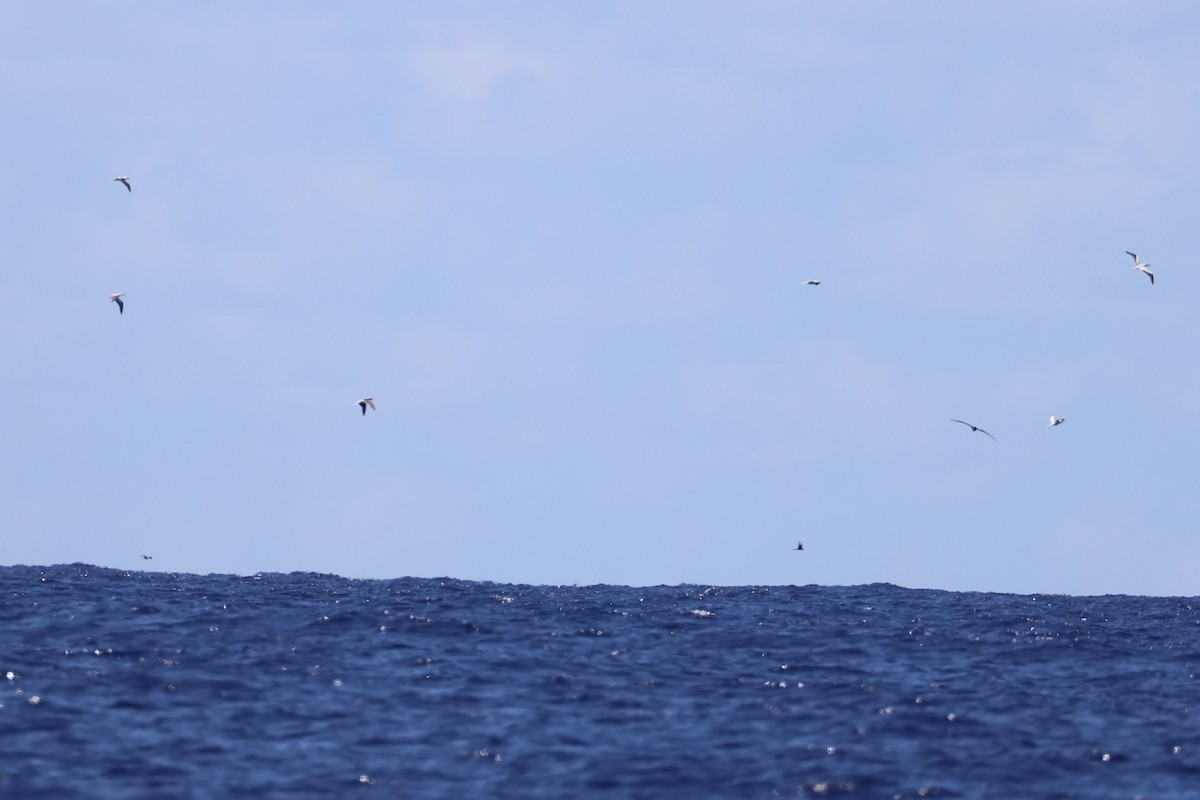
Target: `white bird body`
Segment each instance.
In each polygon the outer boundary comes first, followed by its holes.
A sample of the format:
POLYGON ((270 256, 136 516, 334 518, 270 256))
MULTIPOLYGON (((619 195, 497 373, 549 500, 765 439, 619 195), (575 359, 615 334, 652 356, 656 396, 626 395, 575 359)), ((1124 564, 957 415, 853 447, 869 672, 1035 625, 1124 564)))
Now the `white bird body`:
POLYGON ((118 305, 119 313, 123 315, 124 302, 122 301, 123 293, 114 293, 110 295, 110 300, 118 305))
POLYGON ((1052 427, 1063 424, 1067 420, 1064 418, 1059 418, 1052 415, 1049 419, 1048 427, 1052 427))
POLYGON ((1150 265, 1141 261, 1135 253, 1128 251, 1124 251, 1132 257, 1135 263, 1134 270, 1140 271, 1147 275, 1153 285, 1155 281, 1153 272, 1148 269, 1150 265))
POLYGON ((132 190, 129 177, 123 176, 118 176, 112 180, 121 182, 126 187, 129 192, 133 191, 132 190))

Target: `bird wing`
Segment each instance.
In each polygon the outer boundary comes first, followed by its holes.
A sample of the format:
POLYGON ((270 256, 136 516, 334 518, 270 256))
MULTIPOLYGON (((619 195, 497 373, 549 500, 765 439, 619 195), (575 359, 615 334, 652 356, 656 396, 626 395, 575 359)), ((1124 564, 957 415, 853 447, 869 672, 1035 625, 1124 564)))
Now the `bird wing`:
POLYGON ((123 315, 123 309, 124 305, 123 301, 119 298, 115 298, 115 302, 116 302, 119 308, 119 313, 123 315))
POLYGON ((993 441, 997 439, 989 432, 979 427, 965 421, 956 419, 949 420, 968 426, 973 432, 981 432, 993 439, 993 441))
POLYGON ((1135 262, 1135 264, 1137 263, 1138 259, 1137 255, 1135 253, 1128 251, 1124 251, 1133 258, 1135 262))

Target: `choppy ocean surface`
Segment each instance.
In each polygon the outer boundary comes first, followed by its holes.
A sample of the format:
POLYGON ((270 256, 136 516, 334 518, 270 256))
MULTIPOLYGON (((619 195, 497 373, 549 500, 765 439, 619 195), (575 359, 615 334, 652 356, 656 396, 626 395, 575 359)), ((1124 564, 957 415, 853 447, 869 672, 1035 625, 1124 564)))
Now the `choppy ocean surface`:
POLYGON ((911 590, 889 585, 846 587, 566 587, 505 585, 446 579, 351 580, 322 574, 196 575, 120 571, 77 564, 46 567, 0 567, 0 798, 179 798, 265 797, 554 798, 860 797, 865 798, 1200 798, 1200 600, 1183 598, 1032 596, 911 590))

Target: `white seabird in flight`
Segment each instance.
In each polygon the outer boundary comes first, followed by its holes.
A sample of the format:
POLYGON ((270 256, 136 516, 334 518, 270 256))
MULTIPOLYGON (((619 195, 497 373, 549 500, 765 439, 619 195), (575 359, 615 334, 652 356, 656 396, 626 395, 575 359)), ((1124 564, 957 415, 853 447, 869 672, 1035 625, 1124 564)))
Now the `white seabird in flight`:
POLYGON ((124 302, 121 298, 123 297, 123 293, 114 293, 110 295, 110 300, 118 305, 119 313, 123 315, 124 302))
POLYGON ((1155 280, 1154 275, 1148 268, 1150 265, 1141 261, 1135 253, 1128 251, 1124 251, 1133 258, 1135 265, 1133 269, 1143 272, 1148 276, 1153 286, 1155 280))
POLYGON ((965 421, 956 419, 949 420, 968 426, 973 432, 981 432, 996 441, 995 437, 987 431, 979 427, 965 421))
POLYGON ((118 181, 124 184, 128 191, 131 192, 132 190, 129 178, 124 176, 119 176, 113 179, 114 181, 118 181))
POLYGON ((810 279, 805 281, 800 285, 806 285, 819 286, 822 282, 819 280, 810 279))
POLYGON ((1062 424, 1067 420, 1064 418, 1059 418, 1052 415, 1049 419, 1048 427, 1052 427, 1057 426, 1062 424))
POLYGON ((362 408, 362 414, 365 416, 368 406, 371 410, 375 410, 375 405, 372 397, 366 397, 356 403, 362 408))

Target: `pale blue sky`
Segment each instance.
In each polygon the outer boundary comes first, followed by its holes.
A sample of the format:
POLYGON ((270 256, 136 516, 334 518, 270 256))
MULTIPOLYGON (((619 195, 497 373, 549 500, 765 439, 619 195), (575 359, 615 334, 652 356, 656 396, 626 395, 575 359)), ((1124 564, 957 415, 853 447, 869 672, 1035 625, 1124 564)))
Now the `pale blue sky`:
POLYGON ((439 576, 530 583, 896 584, 972 591, 1198 594, 1200 337, 1195 194, 1200 183, 1200 11, 1192 3, 3 3, 0 62, 8 191, 0 196, 0 259, 8 286, 0 355, 0 496, 5 564, 71 562, 204 573, 309 570, 358 577, 439 576), (1126 249, 1151 262, 1158 285, 1133 270, 1126 249), (948 421, 954 416, 988 428, 997 442, 948 421), (363 419, 355 402, 367 394, 379 407, 363 419), (124 317, 107 298, 126 292, 124 317))

